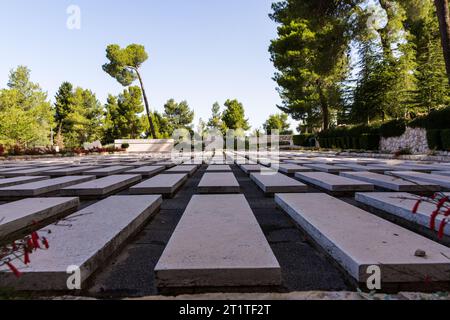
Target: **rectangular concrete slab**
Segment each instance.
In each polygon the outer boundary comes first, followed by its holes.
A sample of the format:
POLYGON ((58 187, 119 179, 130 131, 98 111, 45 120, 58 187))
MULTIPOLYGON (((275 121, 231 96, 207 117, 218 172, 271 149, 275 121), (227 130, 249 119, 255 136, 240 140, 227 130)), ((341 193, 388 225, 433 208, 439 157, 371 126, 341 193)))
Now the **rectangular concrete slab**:
MULTIPOLYGON (((400 193, 357 193, 354 198, 359 202, 365 205, 402 218, 413 223, 420 225, 426 228, 430 228, 430 222, 431 214, 436 210, 436 206, 430 203, 422 202, 416 214, 411 213, 417 201, 418 197, 412 194, 398 192, 400 193)), ((441 215, 436 218, 436 231, 438 231, 442 221, 441 215)), ((450 235, 450 227, 448 224, 444 230, 444 234, 450 235)))
POLYGON ((59 191, 63 188, 74 185, 84 182, 93 180, 96 178, 93 176, 69 176, 67 177, 62 177, 53 179, 38 181, 30 183, 23 184, 0 188, 0 198, 15 198, 34 197, 43 195, 54 192, 59 191))
POLYGON ((376 186, 384 189, 402 192, 433 192, 440 191, 440 186, 438 185, 424 182, 416 181, 413 182, 387 175, 380 174, 369 172, 343 172, 339 174, 344 177, 362 181, 374 184, 376 186))
POLYGON ((161 174, 140 183, 134 186, 129 189, 130 194, 161 194, 168 197, 172 197, 182 185, 186 182, 188 178, 188 174, 183 173, 181 174, 161 174))
POLYGON ((450 190, 450 177, 436 174, 430 174, 418 172, 410 171, 397 171, 393 172, 387 172, 387 174, 392 175, 403 178, 407 180, 411 180, 409 179, 420 181, 431 183, 435 184, 440 185, 443 190, 448 191, 450 190))
POLYGON ((64 168, 47 171, 42 173, 42 175, 47 176, 55 177, 66 176, 82 174, 84 172, 89 170, 93 170, 99 168, 99 166, 75 166, 73 167, 66 167, 64 168))
POLYGON ((329 173, 337 173, 345 171, 352 171, 352 169, 335 165, 323 164, 305 164, 304 166, 315 170, 317 171, 329 173))
POLYGON ((83 174, 86 175, 94 175, 92 176, 102 177, 109 176, 121 173, 127 171, 131 169, 130 166, 118 165, 120 166, 111 166, 89 170, 84 171, 83 174))
POLYGON ((251 179, 265 194, 270 195, 276 193, 286 193, 305 192, 309 189, 306 185, 298 181, 283 174, 279 173, 272 174, 256 173, 251 173, 250 176, 251 179))
POLYGON ((29 169, 17 170, 14 169, 10 171, 6 172, 2 172, 1 175, 5 177, 29 176, 39 176, 43 173, 50 170, 54 170, 67 167, 68 166, 54 166, 50 167, 45 167, 33 168, 29 169))
POLYGON ((13 235, 25 230, 35 229, 34 225, 38 225, 42 222, 48 219, 70 213, 77 209, 79 205, 79 200, 77 197, 65 198, 59 197, 61 198, 41 198, 25 199, 18 201, 0 205, 0 241, 7 239, 10 241, 17 240, 12 238, 13 235))
POLYGON ((450 176, 450 171, 433 171, 432 174, 446 176, 450 176))
POLYGON ((130 170, 123 172, 126 174, 139 174, 144 177, 152 177, 164 171, 165 170, 165 166, 144 166, 130 170))
POLYGON ((199 193, 213 194, 214 193, 240 193, 240 188, 239 183, 232 172, 226 173, 218 172, 220 173, 205 173, 202 178, 199 184, 197 189, 199 193))
POLYGON ((124 175, 115 175, 109 176, 84 183, 79 184, 68 187, 61 190, 61 195, 72 196, 78 196, 88 198, 99 198, 107 196, 115 192, 118 192, 134 184, 139 182, 143 177, 139 175, 124 175))
POLYGON ((329 254, 355 279, 360 283, 366 282, 369 276, 373 274, 369 272, 369 266, 378 266, 381 270, 381 282, 386 283, 396 283, 434 281, 449 281, 450 267, 450 249, 419 235, 342 201, 325 194, 277 194, 275 201, 286 212, 329 254), (426 257, 416 257, 415 253, 419 248, 427 253, 426 257))
POLYGON ((228 165, 209 165, 206 171, 207 172, 231 172, 231 167, 228 165))
POLYGON ((344 192, 367 191, 374 191, 374 186, 373 184, 352 179, 327 173, 321 172, 296 172, 295 177, 303 182, 307 183, 320 188, 327 191, 332 192, 344 192))
POLYGON ((286 163, 282 163, 274 167, 272 164, 272 167, 280 172, 287 174, 294 174, 297 172, 308 172, 313 171, 313 169, 303 166, 295 164, 286 163))
POLYGON ((339 166, 351 169, 353 171, 357 171, 357 172, 361 171, 365 172, 384 173, 385 171, 385 169, 377 168, 379 167, 374 167, 370 165, 365 165, 357 164, 351 163, 353 164, 342 164, 339 166))
POLYGON ((28 183, 44 180, 50 179, 50 177, 46 176, 24 176, 20 177, 16 177, 3 179, 0 179, 0 188, 1 188, 18 185, 28 183))
POLYGON ((53 225, 45 228, 51 231, 47 236, 50 246, 48 250, 41 250, 32 255, 32 263, 28 266, 17 265, 22 273, 21 278, 17 279, 9 272, 0 273, 0 287, 8 287, 18 290, 45 291, 67 291, 67 281, 70 274, 66 273, 69 266, 77 266, 80 271, 82 289, 86 289, 84 283, 98 268, 104 266, 106 260, 145 224, 158 210, 162 201, 160 196, 112 196, 73 214, 67 218, 72 218, 69 223, 57 226, 53 225))
POLYGON ((198 167, 197 165, 179 165, 165 171, 166 174, 175 174, 186 173, 190 176, 191 176, 197 171, 198 167))
POLYGON ((259 164, 241 164, 243 165, 239 165, 240 169, 245 173, 248 175, 253 172, 259 172, 264 171, 269 172, 267 171, 275 172, 274 169, 271 169, 266 167, 259 164))
POLYGON ((281 285, 281 269, 248 203, 243 195, 194 195, 191 200, 155 268, 155 274, 158 288, 175 287, 215 287, 268 286, 281 285))

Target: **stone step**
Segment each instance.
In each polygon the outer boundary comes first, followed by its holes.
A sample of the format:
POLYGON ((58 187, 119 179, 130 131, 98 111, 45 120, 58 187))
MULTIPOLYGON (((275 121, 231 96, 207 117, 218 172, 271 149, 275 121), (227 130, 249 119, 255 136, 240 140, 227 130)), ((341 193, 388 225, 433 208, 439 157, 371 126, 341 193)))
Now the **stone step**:
MULTIPOLYGON (((416 214, 411 213, 417 201, 418 197, 409 193, 391 193, 357 193, 354 198, 359 202, 365 205, 402 218, 413 223, 429 229, 431 216, 436 209, 436 205, 426 202, 422 202, 416 214)), ((440 215, 436 219, 436 231, 438 231, 442 220, 440 215)), ((450 235, 450 227, 448 224, 444 230, 444 235, 450 235)))
POLYGON ((117 165, 119 166, 112 166, 90 170, 84 171, 83 174, 86 175, 91 175, 99 177, 104 177, 119 174, 129 170, 133 167, 129 167, 131 166, 117 165))
POLYGON ((132 187, 129 189, 130 194, 161 194, 167 197, 173 197, 176 193, 188 179, 188 174, 184 173, 180 174, 161 174, 154 177, 132 187))
POLYGON ((440 186, 438 185, 424 182, 416 181, 413 182, 387 175, 380 174, 369 172, 342 172, 340 175, 344 177, 366 182, 374 184, 376 186, 384 189, 402 192, 436 192, 441 190, 440 186))
POLYGON ((191 200, 155 268, 156 281, 159 288, 214 287, 250 287, 277 286, 281 284, 281 272, 280 267, 248 203, 243 195, 194 195, 191 200))
POLYGON ((231 169, 230 165, 209 165, 207 169, 206 168, 206 172, 231 172, 231 169))
POLYGON ((218 193, 240 193, 240 187, 239 183, 232 172, 226 173, 218 172, 220 173, 205 173, 202 178, 199 184, 197 189, 199 193, 209 194, 218 193))
POLYGON ((67 177, 63 177, 52 179, 44 180, 23 184, 0 188, 0 198, 12 199, 16 198, 35 197, 59 191, 66 187, 78 184, 84 182, 93 180, 96 178, 93 176, 69 176, 67 177))
POLYGON ((152 177, 164 171, 165 170, 165 166, 144 166, 130 170, 124 172, 124 174, 138 174, 144 177, 152 177))
POLYGON ((426 182, 439 185, 442 189, 446 191, 450 191, 450 177, 438 174, 430 174, 411 171, 396 171, 392 172, 387 172, 387 174, 392 175, 403 178, 407 180, 413 180, 426 182))
POLYGON ((345 171, 352 171, 352 169, 346 167, 342 167, 337 165, 323 164, 305 164, 304 166, 308 168, 314 169, 314 170, 327 173, 339 173, 345 171))
POLYGON ((314 241, 333 257, 357 282, 364 283, 372 274, 368 268, 372 266, 378 266, 381 270, 381 283, 423 283, 427 281, 436 282, 449 282, 450 266, 450 249, 419 235, 342 201, 325 194, 277 194, 275 200, 278 205, 291 216, 314 241), (419 248, 427 253, 427 257, 418 257, 414 255, 419 248))
POLYGON ((50 177, 46 176, 24 176, 20 177, 16 177, 3 179, 0 179, 0 188, 1 188, 18 185, 28 183, 44 180, 50 179, 50 177))
POLYGON ((79 199, 75 197, 69 198, 61 198, 41 198, 25 199, 18 201, 0 205, 0 242, 4 240, 12 241, 18 239, 13 236, 27 230, 35 230, 34 225, 41 226, 42 228, 41 222, 64 215, 71 213, 79 207, 79 199))
POLYGON ((295 177, 303 182, 307 183, 319 188, 328 192, 334 193, 345 192, 368 191, 374 191, 374 185, 370 183, 360 181, 353 179, 347 178, 340 176, 322 172, 296 172, 295 177))
POLYGON ((116 251, 148 221, 159 209, 162 201, 160 196, 112 196, 73 214, 67 218, 71 222, 56 226, 52 225, 45 228, 52 232, 46 235, 50 246, 48 250, 39 250, 31 256, 32 262, 29 266, 18 266, 23 275, 18 279, 9 272, 0 272, 0 287, 12 288, 17 290, 36 291, 67 291, 67 281, 70 276, 67 272, 68 266, 75 266, 79 268, 81 277, 81 289, 86 289, 83 284, 98 268, 102 267, 110 256, 116 251))
POLYGON ((275 193, 284 193, 307 192, 309 188, 304 184, 294 179, 280 173, 271 174, 263 173, 251 173, 250 176, 251 180, 267 195, 272 195, 275 193))
POLYGON ((166 174, 179 174, 186 173, 190 176, 194 175, 198 168, 198 166, 196 165, 179 165, 165 171, 166 174))
POLYGON ((72 196, 79 196, 83 198, 102 198, 125 189, 134 184, 139 182, 143 177, 139 175, 127 175, 114 175, 102 178, 84 183, 78 184, 61 190, 61 195, 72 196))
POLYGON ((100 167, 98 166, 77 166, 73 167, 69 167, 58 169, 47 171, 42 173, 42 175, 46 176, 57 177, 75 175, 82 174, 86 171, 97 169, 100 167))

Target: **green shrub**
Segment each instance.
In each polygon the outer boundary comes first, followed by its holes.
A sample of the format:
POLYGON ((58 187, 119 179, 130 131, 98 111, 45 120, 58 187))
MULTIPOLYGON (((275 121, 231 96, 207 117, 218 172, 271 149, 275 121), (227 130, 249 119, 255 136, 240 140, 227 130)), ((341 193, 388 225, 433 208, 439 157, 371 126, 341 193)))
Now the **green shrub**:
POLYGON ((360 138, 360 148, 366 150, 378 150, 379 148, 380 140, 380 136, 371 134, 362 134, 360 138))
POLYGON ((293 139, 294 145, 299 146, 307 147, 311 147, 315 146, 315 143, 313 141, 315 137, 314 134, 300 134, 302 135, 297 135, 293 136, 293 139))
POLYGON ((446 151, 450 151, 450 129, 444 129, 446 130, 442 130, 441 133, 442 147, 443 147, 442 149, 446 151))
POLYGON ((121 145, 121 148, 123 149, 127 149, 131 146, 127 143, 125 143, 121 145))
POLYGON ((398 137, 404 134, 406 130, 406 121, 402 119, 398 120, 393 120, 382 124, 379 129, 381 137, 385 138, 394 137, 398 137))
POLYGON ((428 144, 430 149, 435 150, 442 150, 442 143, 441 134, 441 130, 427 130, 427 138, 428 144))
POLYGON ((436 129, 450 129, 450 107, 448 107, 443 109, 431 111, 428 115, 417 118, 409 122, 408 126, 415 128, 423 128, 431 130, 436 129))
POLYGON ((358 137, 352 137, 352 149, 360 149, 360 138, 358 137))

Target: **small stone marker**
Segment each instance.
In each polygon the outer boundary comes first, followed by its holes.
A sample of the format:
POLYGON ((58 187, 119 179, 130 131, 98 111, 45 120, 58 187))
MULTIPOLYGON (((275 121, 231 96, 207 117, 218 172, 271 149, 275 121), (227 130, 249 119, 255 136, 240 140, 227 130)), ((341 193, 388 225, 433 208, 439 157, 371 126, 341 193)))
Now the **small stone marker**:
POLYGON ((209 287, 271 286, 281 285, 281 269, 248 203, 243 195, 194 195, 190 202, 155 268, 156 281, 158 288, 209 287))

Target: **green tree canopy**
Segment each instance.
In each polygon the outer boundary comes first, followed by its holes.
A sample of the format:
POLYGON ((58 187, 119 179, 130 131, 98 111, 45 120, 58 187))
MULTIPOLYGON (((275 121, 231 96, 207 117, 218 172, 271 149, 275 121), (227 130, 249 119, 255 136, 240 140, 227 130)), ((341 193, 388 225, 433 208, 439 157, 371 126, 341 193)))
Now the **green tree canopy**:
POLYGON ((176 129, 186 129, 192 132, 192 123, 194 119, 194 111, 189 108, 187 101, 182 101, 178 103, 173 99, 169 99, 164 106, 164 113, 163 115, 167 120, 170 136, 176 129))
POLYGON ((222 121, 226 128, 234 130, 241 129, 245 131, 249 130, 250 126, 248 120, 245 116, 245 110, 242 103, 235 99, 233 100, 228 99, 225 103, 225 109, 222 115, 222 121))
POLYGON ((266 134, 270 135, 271 134, 273 130, 278 130, 280 135, 281 134, 283 135, 288 134, 292 134, 292 130, 289 130, 290 126, 288 122, 288 115, 284 113, 277 113, 279 114, 274 114, 269 116, 269 117, 263 125, 263 127, 266 132, 266 134))

